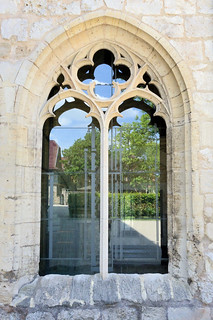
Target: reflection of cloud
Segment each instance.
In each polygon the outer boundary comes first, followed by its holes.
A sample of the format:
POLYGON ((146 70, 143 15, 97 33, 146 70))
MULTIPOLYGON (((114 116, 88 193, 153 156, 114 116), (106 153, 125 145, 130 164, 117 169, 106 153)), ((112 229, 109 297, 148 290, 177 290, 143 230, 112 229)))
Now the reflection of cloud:
POLYGON ((87 113, 81 110, 77 109, 73 109, 65 112, 59 117, 59 123, 63 126, 82 127, 87 127, 89 123, 90 125, 91 120, 90 118, 86 118, 84 117, 88 114, 87 113))
POLYGON ((144 112, 136 108, 131 108, 127 110, 122 112, 123 118, 118 118, 118 122, 120 123, 129 122, 131 123, 132 122, 136 119, 137 116, 140 118, 143 113, 144 112))

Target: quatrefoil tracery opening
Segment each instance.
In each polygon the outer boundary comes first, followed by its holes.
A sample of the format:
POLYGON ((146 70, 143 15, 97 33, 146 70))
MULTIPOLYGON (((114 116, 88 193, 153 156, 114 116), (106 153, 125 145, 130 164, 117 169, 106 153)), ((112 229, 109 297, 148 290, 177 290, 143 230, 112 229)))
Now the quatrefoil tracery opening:
POLYGON ((89 64, 83 66, 78 70, 77 75, 78 79, 83 83, 88 85, 94 81, 95 85, 93 89, 96 96, 102 98, 111 98, 115 91, 115 82, 119 83, 123 83, 127 81, 130 77, 131 73, 129 67, 123 64, 115 64, 115 58, 113 54, 110 50, 100 49, 95 53, 93 57, 93 61, 89 64))

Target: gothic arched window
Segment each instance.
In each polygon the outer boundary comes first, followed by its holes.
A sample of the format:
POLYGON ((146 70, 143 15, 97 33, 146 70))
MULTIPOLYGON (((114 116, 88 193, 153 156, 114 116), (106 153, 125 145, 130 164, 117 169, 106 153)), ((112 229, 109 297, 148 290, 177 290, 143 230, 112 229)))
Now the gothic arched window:
POLYGON ((52 117, 46 120, 43 130, 42 193, 40 274, 54 273, 67 274, 91 274, 99 272, 104 276, 109 272, 128 273, 167 272, 167 182, 166 159, 166 125, 164 119, 156 113, 163 101, 163 89, 156 75, 145 62, 122 48, 109 43, 104 46, 98 45, 83 50, 71 58, 69 64, 61 67, 55 78, 55 84, 50 91, 47 101, 52 117))

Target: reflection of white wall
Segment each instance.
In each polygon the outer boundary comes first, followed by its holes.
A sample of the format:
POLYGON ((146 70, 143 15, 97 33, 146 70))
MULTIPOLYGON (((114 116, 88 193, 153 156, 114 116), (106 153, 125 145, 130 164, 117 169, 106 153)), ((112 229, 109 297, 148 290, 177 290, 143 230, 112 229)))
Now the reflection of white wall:
POLYGON ((144 238, 140 244, 142 245, 147 243, 147 242, 151 241, 155 243, 157 242, 157 235, 156 224, 161 222, 154 220, 150 220, 139 219, 135 220, 125 220, 123 221, 124 225, 124 228, 130 228, 138 232, 138 235, 142 235, 144 238))

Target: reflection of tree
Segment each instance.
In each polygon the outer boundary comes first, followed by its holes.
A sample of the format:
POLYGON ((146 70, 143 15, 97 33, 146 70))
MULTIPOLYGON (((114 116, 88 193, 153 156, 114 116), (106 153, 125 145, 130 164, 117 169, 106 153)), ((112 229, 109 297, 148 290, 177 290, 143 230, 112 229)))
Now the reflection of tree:
MULTIPOLYGON (((137 117, 132 123, 125 123, 122 127, 122 137, 121 141, 122 155, 122 170, 124 174, 124 187, 125 189, 125 184, 129 184, 130 188, 134 191, 140 191, 153 192, 154 188, 153 187, 155 183, 155 175, 159 168, 159 147, 156 148, 156 139, 158 139, 158 134, 154 126, 149 125, 150 121, 150 117, 146 114, 142 114, 141 118, 137 117)), ((117 142, 120 141, 120 133, 117 136, 117 142)))
MULTIPOLYGON (((85 162, 86 160, 87 170, 89 172, 91 172, 91 159, 92 153, 91 146, 92 132, 88 131, 84 137, 77 139, 71 147, 63 150, 63 157, 62 162, 65 173, 70 174, 72 181, 76 186, 76 188, 82 187, 84 184, 84 180, 85 162), (85 156, 85 151, 86 153, 86 159, 85 156)), ((100 161, 100 133, 98 129, 95 129, 95 146, 96 158, 95 165, 96 163, 96 169, 100 168, 99 167, 100 161)))
MULTIPOLYGON (((143 112, 139 118, 138 115, 132 123, 124 123, 121 128, 117 130, 117 134, 113 142, 113 153, 115 153, 115 144, 117 149, 117 151, 122 148, 122 170, 124 178, 124 189, 132 190, 132 192, 144 191, 147 192, 153 192, 155 183, 155 174, 159 169, 159 148, 156 148, 156 140, 159 136, 154 126, 149 125, 150 121, 149 115, 143 112)), ((64 170, 67 174, 71 174, 72 178, 72 182, 76 185, 76 188, 82 187, 83 183, 85 166, 85 150, 87 150, 87 172, 91 171, 91 156, 92 152, 91 145, 92 132, 90 130, 83 138, 79 138, 71 147, 63 151, 63 158, 62 162, 64 170)), ((95 128, 96 169, 96 172, 100 165, 100 132, 95 128)))

